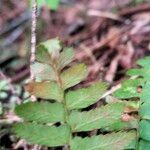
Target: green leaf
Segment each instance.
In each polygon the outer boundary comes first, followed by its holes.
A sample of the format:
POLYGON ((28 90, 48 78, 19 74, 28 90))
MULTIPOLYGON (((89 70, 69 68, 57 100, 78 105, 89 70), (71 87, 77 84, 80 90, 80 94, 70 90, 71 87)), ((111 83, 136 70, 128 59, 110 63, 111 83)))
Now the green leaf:
POLYGON ((44 146, 50 146, 52 147, 66 145, 64 144, 68 143, 70 136, 70 130, 68 126, 67 125, 63 125, 58 127, 52 126, 40 125, 33 123, 18 123, 13 126, 13 132, 14 132, 20 137, 27 140, 28 141, 32 144, 38 144, 44 146))
POLYGON ((137 76, 144 77, 146 79, 150 79, 150 69, 146 68, 143 68, 139 69, 132 69, 128 71, 127 72, 128 75, 133 76, 137 76))
POLYGON ((126 122, 121 120, 119 120, 109 126, 110 127, 105 128, 106 131, 118 131, 123 130, 134 129, 138 129, 139 125, 139 121, 138 120, 133 118, 133 119, 126 122))
POLYGON ((61 69, 62 69, 66 66, 71 62, 73 61, 74 56, 74 52, 72 48, 64 48, 63 52, 60 53, 60 55, 58 63, 58 68, 61 69))
POLYGON ((59 55, 59 51, 61 50, 61 46, 59 41, 56 37, 55 39, 51 39, 41 43, 40 44, 37 48, 36 53, 36 59, 40 62, 49 64, 53 63, 51 61, 54 59, 58 59, 59 55))
POLYGON ((36 60, 40 62, 50 64, 51 62, 51 54, 49 53, 47 48, 43 46, 45 45, 42 44, 38 46, 35 54, 36 56, 36 60))
POLYGON ((36 62, 37 63, 35 63, 31 65, 31 69, 36 78, 36 79, 41 80, 56 80, 56 78, 55 74, 53 70, 49 65, 36 62))
POLYGON ((63 83, 64 89, 70 88, 71 87, 79 83, 86 78, 87 74, 87 67, 83 64, 77 64, 73 66, 66 70, 62 72, 61 77, 63 83))
POLYGON ((137 150, 149 150, 150 146, 150 141, 142 140, 140 140, 139 145, 139 149, 137 150))
POLYGON ((39 7, 45 5, 49 6, 51 10, 56 10, 58 8, 59 2, 61 0, 37 0, 38 5, 39 7))
POLYGON ((137 64, 144 67, 144 68, 147 67, 149 68, 150 66, 150 56, 146 56, 148 57, 144 57, 144 58, 137 61, 137 64))
POLYGON ((53 99, 59 101, 59 102, 62 101, 63 97, 63 93, 62 89, 58 86, 56 82, 46 82, 42 81, 44 82, 32 82, 25 85, 25 89, 32 95, 36 95, 34 96, 45 99, 53 99))
POLYGON ((136 133, 135 131, 131 131, 129 132, 122 132, 114 133, 103 135, 96 136, 84 138, 79 137, 75 137, 71 142, 71 150, 116 150, 131 149, 135 149, 136 142, 135 144, 136 137, 136 133))
POLYGON ((141 75, 142 71, 141 69, 131 69, 127 71, 127 75, 134 76, 141 75))
POLYGON ((104 128, 109 126, 113 124, 120 119, 123 114, 123 113, 125 106, 123 103, 111 103, 101 107, 90 111, 85 112, 73 111, 72 112, 69 117, 69 121, 68 122, 72 128, 72 130, 73 132, 88 131, 95 129, 104 128))
POLYGON ((141 102, 143 102, 150 103, 150 91, 149 93, 150 89, 150 82, 146 82, 142 87, 142 91, 140 96, 141 102))
POLYGON ((137 92, 137 87, 143 84, 144 80, 143 82, 143 79, 130 79, 125 81, 124 81, 121 88, 115 92, 114 93, 113 95, 118 98, 125 99, 133 98, 135 97, 139 97, 140 95, 141 94, 137 92))
POLYGON ((37 0, 38 7, 39 6, 41 6, 45 5, 46 1, 44 0, 37 0))
POLYGON ((150 120, 150 103, 146 103, 142 104, 139 111, 140 115, 141 118, 142 116, 142 119, 146 119, 150 120))
POLYGON ((140 129, 139 133, 140 131, 140 137, 145 140, 150 141, 150 131, 149 133, 150 129, 150 121, 146 120, 141 120, 143 121, 140 121, 139 131, 140 129))
POLYGON ((40 102, 29 102, 19 105, 15 108, 15 112, 18 116, 22 118, 26 121, 34 121, 42 123, 53 123, 61 121, 64 121, 65 115, 65 113, 63 105, 59 103, 40 102))
POLYGON ((99 82, 94 84, 93 84, 90 86, 86 88, 79 89, 74 91, 69 91, 66 95, 65 100, 66 98, 66 102, 68 109, 77 109, 84 108, 98 101, 104 93, 106 91, 107 87, 106 83, 99 82))
POLYGON ((46 4, 50 7, 51 10, 56 10, 58 8, 59 2, 61 0, 46 0, 46 4))

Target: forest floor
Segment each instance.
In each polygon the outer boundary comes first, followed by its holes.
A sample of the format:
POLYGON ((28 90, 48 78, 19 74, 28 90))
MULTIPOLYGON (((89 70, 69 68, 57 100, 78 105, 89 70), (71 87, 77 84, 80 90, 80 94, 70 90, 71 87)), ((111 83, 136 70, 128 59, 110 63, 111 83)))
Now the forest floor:
MULTIPOLYGON (((84 84, 88 84, 98 80, 102 80, 110 83, 111 87, 115 86, 126 78, 125 73, 129 68, 136 67, 136 60, 145 56, 150 55, 150 0, 61 0, 59 7, 55 12, 44 6, 38 9, 37 28, 37 41, 38 43, 47 39, 57 37, 67 46, 72 46, 76 53, 74 61, 83 62, 87 64, 89 72, 88 78, 84 84)), ((22 86, 29 76, 30 72, 29 65, 30 54, 31 20, 31 13, 30 8, 28 5, 28 0, 8 0, 10 1, 2 0, 0 2, 0 115, 0 150, 23 149, 30 149, 37 147, 28 145, 25 141, 16 139, 10 132, 11 125, 15 119, 12 111, 16 103, 19 103, 29 96, 24 91, 22 86)))

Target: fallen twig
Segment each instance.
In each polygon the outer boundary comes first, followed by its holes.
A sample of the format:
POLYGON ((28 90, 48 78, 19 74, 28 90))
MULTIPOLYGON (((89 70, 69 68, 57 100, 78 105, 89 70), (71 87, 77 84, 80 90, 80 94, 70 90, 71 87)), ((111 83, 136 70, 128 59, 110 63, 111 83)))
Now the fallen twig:
POLYGON ((143 3, 145 4, 140 4, 130 8, 125 8, 121 10, 120 11, 118 14, 120 16, 125 16, 132 15, 136 13, 139 13, 143 11, 150 11, 150 3, 143 3))
POLYGON ((123 19, 121 17, 116 14, 110 13, 111 12, 107 12, 95 10, 90 9, 92 10, 90 10, 86 13, 90 16, 95 16, 99 17, 106 18, 118 21, 121 21, 122 23, 123 19))

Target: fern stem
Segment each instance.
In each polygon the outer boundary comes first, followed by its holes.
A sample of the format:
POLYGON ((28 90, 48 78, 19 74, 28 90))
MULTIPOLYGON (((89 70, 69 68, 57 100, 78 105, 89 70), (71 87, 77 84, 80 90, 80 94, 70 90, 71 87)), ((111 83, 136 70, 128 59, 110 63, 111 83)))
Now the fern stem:
MULTIPOLYGON (((64 107, 65 113, 65 118, 63 119, 65 119, 64 123, 67 124, 68 124, 68 120, 70 113, 70 112, 67 108, 65 97, 65 91, 63 87, 63 84, 61 79, 59 70, 57 69, 57 65, 55 62, 52 64, 51 65, 55 73, 56 79, 56 80, 58 84, 61 88, 63 91, 63 98, 62 103, 64 107)), ((69 150, 70 148, 69 147, 70 143, 69 145, 70 142, 62 148, 64 149, 62 150, 69 150)), ((72 133, 70 136, 70 140, 72 139, 72 133)), ((70 129, 71 132, 71 126, 68 125, 70 129)))
MULTIPOLYGON (((70 111, 67 109, 66 100, 65 100, 65 90, 63 89, 63 105, 64 105, 64 109, 65 109, 65 123, 68 124, 68 119, 69 119, 70 111)), ((71 149, 69 147, 70 144, 69 144, 70 142, 68 143, 68 145, 66 145, 64 146, 63 150, 68 150, 71 149)), ((70 140, 72 139, 72 134, 70 135, 70 140)), ((70 129, 70 131, 71 131, 71 126, 68 125, 70 129)), ((72 132, 71 132, 72 133, 72 132)))
MULTIPOLYGON (((31 51, 30 64, 31 64, 35 61, 35 57, 36 45, 36 30, 37 16, 37 0, 32 0, 32 20, 31 33, 32 31, 31 36, 31 51)), ((30 76, 31 80, 34 80, 34 75, 31 69, 30 70, 30 76)))

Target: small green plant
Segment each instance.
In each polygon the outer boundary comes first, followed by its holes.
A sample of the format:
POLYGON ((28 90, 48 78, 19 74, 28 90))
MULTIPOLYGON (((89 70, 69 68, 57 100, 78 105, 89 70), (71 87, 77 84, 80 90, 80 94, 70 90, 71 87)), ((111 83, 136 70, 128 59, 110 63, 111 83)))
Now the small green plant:
POLYGON ((140 67, 141 65, 141 68, 137 69, 132 69, 127 72, 128 75, 132 76, 132 79, 127 80, 122 84, 122 88, 120 89, 115 93, 114 94, 115 96, 121 99, 127 99, 132 100, 140 104, 139 106, 138 115, 139 113, 138 119, 139 117, 139 127, 137 131, 138 131, 139 137, 138 150, 149 150, 150 148, 150 57, 145 57, 147 58, 142 59, 137 62, 140 67))
POLYGON ((37 0, 38 6, 42 6, 45 5, 49 7, 50 7, 51 10, 57 10, 60 0, 37 0))
POLYGON ((40 98, 40 102, 28 102, 17 106, 15 110, 16 114, 22 118, 24 122, 17 123, 12 127, 17 136, 27 140, 30 144, 38 144, 43 146, 54 147, 62 146, 66 149, 75 150, 111 150, 134 149, 136 148, 137 134, 136 130, 137 126, 137 119, 133 119, 129 121, 124 121, 125 110, 134 103, 125 101, 113 102, 91 110, 89 106, 90 106, 100 100, 102 95, 107 91, 107 84, 99 81, 87 87, 73 87, 86 79, 88 73, 85 64, 81 63, 76 64, 72 63, 74 55, 72 48, 66 48, 61 45, 58 39, 53 39, 42 43, 37 47, 36 56, 36 61, 31 67, 36 77, 36 81, 26 84, 25 88, 30 94, 40 98), (97 134, 92 136, 89 132, 97 130, 97 134))

